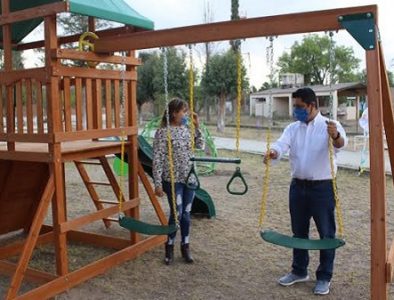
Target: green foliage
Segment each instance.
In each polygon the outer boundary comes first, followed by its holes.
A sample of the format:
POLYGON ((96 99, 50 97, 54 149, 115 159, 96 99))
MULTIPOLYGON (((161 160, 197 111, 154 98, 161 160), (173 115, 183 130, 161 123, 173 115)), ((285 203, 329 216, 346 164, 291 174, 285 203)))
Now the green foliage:
MULTIPOLYGON (((138 67, 137 100, 139 104, 149 101, 155 101, 164 102, 164 61, 162 53, 154 52, 141 52, 139 56, 143 64, 138 67)), ((167 55, 168 75, 167 80, 169 97, 179 97, 183 99, 188 99, 188 73, 185 61, 185 53, 174 48, 167 48, 167 55)))
MULTIPOLYGON (((224 95, 229 96, 235 96, 237 87, 237 59, 235 54, 233 50, 229 50, 223 54, 217 54, 211 57, 209 64, 209 68, 204 71, 202 79, 202 84, 204 89, 209 95, 219 97, 224 95)), ((242 60, 241 72, 242 80, 242 89, 244 90, 249 88, 249 82, 246 76, 246 69, 242 60)))
MULTIPOLYGON (((315 34, 304 37, 301 43, 295 42, 291 48, 290 53, 285 53, 279 58, 278 65, 281 73, 299 73, 304 75, 305 84, 323 84, 327 81, 330 71, 330 60, 329 58, 330 38, 326 36, 320 36, 315 34)), ((340 82, 348 82, 357 80, 357 71, 359 67, 360 60, 354 56, 353 48, 342 46, 336 46, 334 41, 332 47, 334 53, 334 57, 332 62, 333 74, 333 83, 340 82)))
POLYGON ((394 87, 394 73, 390 71, 387 71, 388 75, 389 83, 390 87, 394 87))

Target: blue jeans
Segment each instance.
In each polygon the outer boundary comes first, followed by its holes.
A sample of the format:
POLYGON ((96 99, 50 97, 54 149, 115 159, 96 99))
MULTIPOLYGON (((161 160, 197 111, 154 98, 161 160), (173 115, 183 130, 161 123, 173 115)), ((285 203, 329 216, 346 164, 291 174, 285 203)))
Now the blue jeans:
MULTIPOLYGON (((182 240, 182 244, 188 244, 189 242, 190 227, 191 221, 190 214, 194 197, 195 195, 195 191, 190 189, 183 183, 175 183, 175 187, 176 209, 180 226, 182 240)), ((171 191, 171 183, 164 181, 163 184, 163 189, 167 196, 170 208, 169 224, 175 224, 175 221, 173 213, 173 205, 171 191)), ((168 243, 173 244, 176 236, 176 232, 169 234, 168 237, 168 243)))
MULTIPOLYGON (((332 184, 331 180, 317 182, 309 181, 305 181, 293 179, 291 183, 289 195, 289 200, 291 219, 291 225, 294 237, 303 238, 309 238, 310 219, 313 218, 319 233, 320 238, 335 238, 336 229, 334 212, 335 208, 335 201, 332 184)), ((320 250, 320 263, 316 273, 317 280, 325 280, 330 281, 332 277, 335 254, 335 249, 320 250)), ((293 249, 293 255, 292 272, 297 275, 306 277, 309 260, 308 250, 297 249, 293 249)))

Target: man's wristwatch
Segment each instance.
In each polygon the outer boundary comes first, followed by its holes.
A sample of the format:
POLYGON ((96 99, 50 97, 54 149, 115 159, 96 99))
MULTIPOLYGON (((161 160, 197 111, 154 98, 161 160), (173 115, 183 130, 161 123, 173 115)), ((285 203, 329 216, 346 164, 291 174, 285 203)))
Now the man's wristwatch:
POLYGON ((339 131, 338 130, 337 136, 334 138, 333 139, 334 141, 338 140, 341 136, 339 131))

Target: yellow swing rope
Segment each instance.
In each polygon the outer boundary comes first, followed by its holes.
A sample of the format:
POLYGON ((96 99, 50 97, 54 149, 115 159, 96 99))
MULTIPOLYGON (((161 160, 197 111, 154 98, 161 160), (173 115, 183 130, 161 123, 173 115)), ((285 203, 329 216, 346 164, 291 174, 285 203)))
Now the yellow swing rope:
MULTIPOLYGON (((263 186, 261 201, 259 221, 259 226, 260 230, 262 229, 267 209, 266 210, 269 189, 270 179, 270 175, 271 159, 270 155, 268 155, 265 167, 262 186, 263 186)), ((269 39, 270 43, 266 50, 266 59, 270 69, 270 82, 272 86, 273 80, 273 75, 274 71, 273 66, 273 50, 274 52, 273 43, 273 39, 272 35, 269 39)), ((270 153, 271 141, 271 121, 272 115, 271 117, 272 111, 272 95, 270 92, 270 96, 268 104, 269 109, 268 110, 269 118, 269 122, 266 134, 266 153, 270 153)))
MULTIPOLYGON (((332 183, 334 196, 335 204, 336 217, 338 222, 338 232, 340 237, 344 237, 344 229, 343 222, 341 205, 337 189, 337 183, 336 176, 334 168, 334 150, 333 141, 330 135, 328 139, 329 148, 330 170, 331 168, 332 183)), ((333 96, 332 91, 333 63, 335 54, 333 50, 333 34, 334 34, 331 30, 329 33, 330 42, 329 45, 329 65, 330 75, 329 79, 330 89, 330 119, 332 118, 333 110, 333 96)))

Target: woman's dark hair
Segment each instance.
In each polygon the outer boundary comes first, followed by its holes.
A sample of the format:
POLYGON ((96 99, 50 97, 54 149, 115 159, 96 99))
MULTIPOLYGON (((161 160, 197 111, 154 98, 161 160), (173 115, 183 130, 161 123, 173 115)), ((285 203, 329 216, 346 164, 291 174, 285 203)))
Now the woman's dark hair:
MULTIPOLYGON (((176 113, 188 107, 188 103, 183 100, 179 98, 174 98, 169 102, 168 106, 169 112, 169 118, 170 124, 174 119, 174 113, 176 113)), ((167 109, 166 109, 163 114, 161 123, 161 127, 166 127, 167 125, 167 109)))
POLYGON ((315 92, 310 88, 304 87, 306 88, 301 88, 292 93, 292 97, 295 98, 300 98, 304 103, 308 104, 315 103, 315 107, 317 107, 317 100, 315 92))

